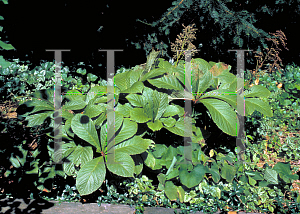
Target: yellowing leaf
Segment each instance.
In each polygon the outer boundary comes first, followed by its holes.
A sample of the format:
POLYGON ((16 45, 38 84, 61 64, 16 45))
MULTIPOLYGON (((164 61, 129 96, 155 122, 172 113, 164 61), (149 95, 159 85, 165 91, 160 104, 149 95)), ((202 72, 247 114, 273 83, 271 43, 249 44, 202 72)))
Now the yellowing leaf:
POLYGON ((209 153, 209 156, 212 157, 214 156, 214 150, 212 148, 209 153))
POLYGON ((216 63, 210 70, 210 71, 213 75, 214 76, 219 76, 224 70, 228 69, 229 66, 226 64, 219 62, 221 63, 216 63))
POLYGON ((282 87, 282 83, 281 83, 277 85, 277 88, 281 88, 282 87))

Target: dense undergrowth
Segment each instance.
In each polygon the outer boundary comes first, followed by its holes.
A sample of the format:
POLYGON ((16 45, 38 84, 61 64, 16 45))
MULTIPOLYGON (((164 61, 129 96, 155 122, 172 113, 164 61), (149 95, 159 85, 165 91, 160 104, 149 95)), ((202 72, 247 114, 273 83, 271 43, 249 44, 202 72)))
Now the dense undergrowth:
MULTIPOLYGON (((178 208, 188 211, 199 210, 205 212, 215 212, 219 210, 238 210, 268 212, 270 207, 259 207, 260 203, 273 205, 273 212, 296 213, 299 209, 296 192, 290 192, 293 186, 283 186, 259 187, 234 180, 231 184, 220 182, 216 184, 203 182, 193 190, 185 193, 184 202, 169 200, 162 190, 158 190, 158 179, 153 177, 153 183, 147 176, 151 177, 150 169, 144 169, 142 178, 132 179, 108 179, 102 187, 101 191, 88 196, 80 196, 73 180, 69 178, 69 184, 62 185, 64 179, 55 179, 55 184, 51 193, 44 189, 40 189, 39 193, 30 190, 32 198, 41 197, 63 201, 98 201, 99 205, 103 203, 122 203, 134 205, 141 213, 144 206, 160 206, 178 208), (251 196, 246 198, 244 192, 250 190, 251 196), (261 198, 259 202, 255 200, 261 198)), ((259 112, 247 117, 246 128, 247 134, 246 159, 258 165, 264 160, 266 166, 281 158, 286 162, 296 163, 299 158, 299 96, 299 66, 287 66, 283 74, 261 76, 259 82, 267 87, 271 92, 271 96, 267 98, 274 112, 272 118, 263 117, 259 112), (295 133, 294 137, 287 136, 288 133, 295 133)), ((46 125, 30 128, 24 127, 24 121, 17 119, 2 120, 2 135, 6 133, 9 137, 13 136, 14 142, 9 148, 1 145, 2 157, 8 157, 21 145, 26 145, 27 152, 34 153, 34 145, 29 146, 27 142, 35 142, 41 150, 47 150, 46 144, 51 145, 43 136, 43 130, 47 129, 46 125), (24 133, 13 133, 12 130, 24 130, 24 133)), ((30 167, 30 162, 34 159, 15 159, 12 155, 9 160, 2 160, 1 172, 3 181, 2 192, 8 195, 13 192, 14 188, 19 188, 22 181, 18 180, 21 176, 25 183, 33 178, 24 172, 22 168, 30 167), (8 166, 10 162, 13 167, 8 166)), ((222 151, 231 152, 228 148, 222 146, 222 151)), ((16 93, 14 99, 26 94, 16 93)), ((78 84, 76 88, 84 88, 84 85, 78 84)), ((15 85, 14 89, 18 92, 16 82, 12 80, 15 85)), ((253 166, 254 171, 259 166, 253 166)), ((75 86, 69 85, 70 90, 75 86)), ((7 74, 3 72, 2 77, 7 74)), ((294 172, 299 168, 295 167, 294 172)), ((75 80, 79 77, 71 78, 75 80)), ((11 89, 11 87, 1 89, 11 89)), ((19 66, 15 63, 15 67, 19 66)))

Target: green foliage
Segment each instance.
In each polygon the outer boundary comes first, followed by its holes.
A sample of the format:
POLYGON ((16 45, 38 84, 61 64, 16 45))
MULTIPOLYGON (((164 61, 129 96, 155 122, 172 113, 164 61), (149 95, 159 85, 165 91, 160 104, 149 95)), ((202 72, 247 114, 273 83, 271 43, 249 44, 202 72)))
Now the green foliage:
MULTIPOLYGON (((8 44, 0 40, 0 44, 1 50, 11 50, 16 49, 10 44, 8 44)), ((7 0, 3 0, 1 1, 5 4, 8 4, 8 1, 7 0)), ((2 32, 3 28, 4 27, 0 26, 0 32, 2 32)), ((3 16, 0 16, 0 20, 4 20, 3 16)), ((1 36, 0 38, 1 40, 1 36)))
MULTIPOLYGON (((77 90, 69 90, 63 97, 62 115, 63 119, 63 143, 62 151, 63 155, 69 162, 64 164, 64 170, 67 175, 76 177, 76 187, 81 195, 88 195, 100 188, 106 176, 106 169, 118 176, 127 177, 133 177, 141 173, 143 166, 139 163, 143 162, 150 168, 160 169, 162 165, 169 166, 171 161, 176 157, 176 149, 170 146, 166 155, 161 161, 157 161, 148 149, 149 146, 153 147, 154 141, 142 138, 146 133, 146 129, 136 136, 138 123, 145 123, 149 129, 155 132, 164 128, 174 134, 184 137, 184 118, 189 118, 194 125, 196 120, 184 116, 184 109, 177 105, 169 104, 171 99, 178 99, 178 93, 183 90, 184 70, 185 66, 182 62, 176 67, 160 58, 158 67, 148 70, 155 62, 149 57, 147 68, 136 67, 132 70, 117 74, 115 78, 115 134, 114 145, 108 144, 112 140, 106 138, 107 122, 106 116, 107 100, 106 94, 107 86, 92 86, 85 96, 77 90), (163 92, 159 92, 143 85, 146 80, 155 87, 174 90, 171 96, 163 92), (116 161, 124 164, 110 164, 107 159, 113 146, 116 161), (120 104, 120 98, 121 94, 129 94, 124 97, 130 103, 120 104), (75 135, 80 138, 76 140, 75 135)), ((198 93, 195 98, 190 92, 192 99, 203 103, 211 113, 213 120, 224 132, 235 135, 236 114, 234 113, 236 96, 222 96, 223 93, 231 90, 234 94, 235 80, 229 72, 230 68, 218 63, 209 64, 201 59, 196 59, 191 63, 195 69, 195 86, 193 90, 198 93), (208 89, 214 90, 201 96, 199 93, 208 89), (207 70, 200 70, 205 65, 207 70)), ((53 127, 54 112, 53 101, 53 89, 48 89, 43 92, 38 91, 34 93, 31 100, 24 103, 28 107, 35 107, 32 111, 25 114, 29 127, 41 125, 46 118, 50 117, 52 122, 49 127, 53 127)), ((170 173, 173 177, 179 176, 182 184, 190 188, 199 184, 204 177, 205 171, 210 172, 205 164, 205 156, 200 155, 201 148, 198 143, 203 140, 201 130, 193 125, 192 132, 187 135, 191 138, 197 157, 192 161, 195 163, 202 160, 203 163, 194 167, 193 171, 189 173, 187 168, 180 168, 177 175, 170 173), (194 179, 188 179, 191 175, 194 179), (202 179, 198 180, 200 175, 202 179)), ((268 93, 264 87, 255 87, 248 92, 246 97, 266 97, 268 93)), ((259 104, 259 108, 247 105, 246 114, 250 114, 256 109, 268 115, 270 111, 266 104, 259 104)), ((231 166, 224 165, 220 175, 229 182, 233 180, 231 166)), ((167 181, 165 185, 179 192, 181 202, 183 199, 183 188, 175 187, 167 181)), ((219 174, 214 171, 218 170, 213 167, 215 181, 219 179, 219 174)), ((177 151, 182 155, 183 145, 177 151)), ((248 99, 260 101, 254 98, 248 99)), ((52 153, 52 159, 56 154, 52 153)), ((48 133, 49 138, 53 135, 48 133)))
MULTIPOLYGON (((249 131, 255 131, 257 135, 268 136, 272 136, 275 130, 277 131, 281 129, 288 129, 289 131, 293 131, 297 129, 300 125, 297 119, 300 115, 299 99, 300 87, 299 89, 300 79, 300 68, 294 65, 295 66, 286 66, 286 67, 282 74, 278 71, 272 74, 266 74, 259 77, 259 84, 266 87, 272 93, 268 98, 264 98, 265 101, 269 102, 271 107, 273 111, 273 116, 269 118, 265 118, 259 113, 255 112, 252 117, 246 117, 249 131)), ((247 78, 250 77, 246 75, 247 78)), ((256 134, 252 134, 255 136, 256 134)))
POLYGON ((206 44, 206 52, 209 48, 213 48, 216 54, 225 53, 225 49, 232 48, 254 49, 248 45, 257 44, 257 50, 261 50, 267 46, 265 42, 265 37, 271 38, 263 29, 259 29, 256 25, 257 20, 263 15, 267 14, 272 17, 274 13, 279 13, 284 4, 297 8, 298 1, 284 1, 273 4, 265 4, 267 3, 249 1, 239 2, 228 0, 224 1, 202 0, 193 1, 191 0, 175 0, 165 13, 155 21, 148 23, 147 20, 136 20, 147 26, 147 32, 151 32, 151 36, 145 33, 138 41, 131 41, 132 44, 139 48, 143 48, 148 56, 152 48, 156 48, 162 55, 171 58, 171 54, 168 50, 171 45, 170 38, 171 32, 177 32, 179 27, 183 24, 188 24, 195 23, 199 30, 204 34, 213 35, 209 38, 203 38, 202 41, 198 41, 206 44), (250 10, 246 10, 249 8, 257 8, 256 11, 250 10), (224 47, 224 43, 231 45, 224 47))
MULTIPOLYGON (((21 105, 27 98, 28 100, 30 94, 36 91, 49 88, 55 84, 55 75, 54 75, 56 66, 54 62, 45 62, 31 70, 30 70, 28 65, 24 65, 24 62, 20 63, 18 59, 15 59, 14 62, 9 62, 5 60, 0 55, 0 80, 1 86, 0 90, 1 96, 1 100, 7 99, 5 100, 11 99, 15 102, 20 102, 21 105)), ((86 93, 90 86, 86 83, 83 82, 83 76, 86 75, 86 70, 79 68, 75 71, 70 69, 66 66, 61 68, 62 86, 68 89, 79 89, 86 93)), ((98 78, 94 75, 89 73, 87 75, 87 83, 93 83, 98 78)))

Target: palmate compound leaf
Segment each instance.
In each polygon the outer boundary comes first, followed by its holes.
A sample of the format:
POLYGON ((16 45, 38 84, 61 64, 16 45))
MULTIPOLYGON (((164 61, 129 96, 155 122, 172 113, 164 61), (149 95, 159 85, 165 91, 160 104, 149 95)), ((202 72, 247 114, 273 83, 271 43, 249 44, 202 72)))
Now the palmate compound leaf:
POLYGON ((233 109, 229 104, 223 101, 216 99, 205 98, 199 102, 203 103, 208 110, 211 115, 213 120, 220 129, 224 132, 232 136, 236 136, 237 134, 236 127, 240 127, 238 126, 240 125, 236 126, 238 122, 236 114, 233 109))
POLYGON ((102 155, 101 157, 96 158, 86 163, 80 170, 77 175, 76 182, 76 187, 81 195, 87 195, 92 193, 98 189, 102 184, 105 178, 106 172, 106 170, 104 162, 102 155))

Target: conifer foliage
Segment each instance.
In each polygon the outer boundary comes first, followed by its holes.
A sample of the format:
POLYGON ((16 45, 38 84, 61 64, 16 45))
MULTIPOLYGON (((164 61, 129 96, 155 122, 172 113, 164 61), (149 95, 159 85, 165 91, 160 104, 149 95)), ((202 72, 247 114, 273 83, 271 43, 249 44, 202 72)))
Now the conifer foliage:
POLYGON ((189 25, 194 23, 199 29, 199 36, 195 43, 197 48, 201 48, 202 44, 206 56, 212 58, 221 54, 228 54, 227 49, 252 49, 255 51, 261 51, 267 47, 265 38, 272 38, 266 31, 258 27, 259 23, 264 21, 266 17, 273 16, 277 13, 288 12, 287 8, 295 7, 295 11, 291 14, 293 21, 300 10, 298 0, 280 0, 267 2, 255 1, 210 0, 177 0, 172 2, 172 6, 157 20, 149 24, 146 20, 137 20, 141 25, 136 27, 146 27, 147 30, 142 39, 140 36, 138 41, 131 41, 138 49, 143 48, 148 55, 153 47, 161 52, 162 56, 166 56, 170 57, 170 41, 174 40, 171 35, 177 35, 182 24, 189 25), (209 54, 209 48, 211 51, 209 54))

